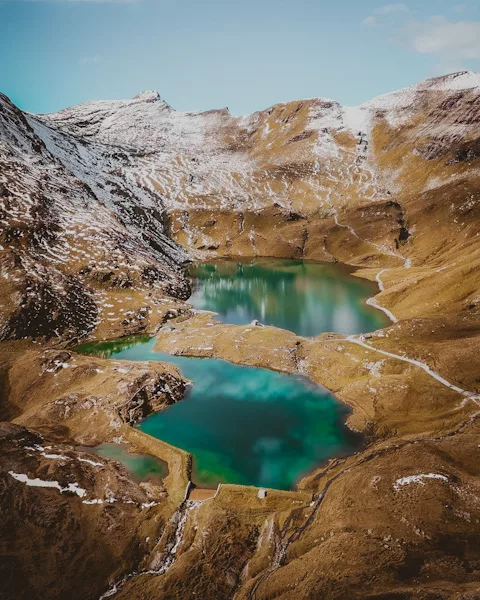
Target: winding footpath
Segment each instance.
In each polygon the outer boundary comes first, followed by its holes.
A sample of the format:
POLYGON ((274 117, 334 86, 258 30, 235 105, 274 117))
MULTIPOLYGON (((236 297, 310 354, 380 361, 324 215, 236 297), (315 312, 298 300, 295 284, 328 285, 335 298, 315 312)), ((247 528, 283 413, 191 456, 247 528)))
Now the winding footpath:
MULTIPOLYGON (((405 356, 379 349, 365 342, 365 335, 356 336, 350 335, 345 338, 345 341, 359 345, 369 350, 377 352, 385 356, 399 360, 420 368, 433 378, 448 388, 464 396, 467 400, 471 400, 480 405, 480 395, 462 388, 448 381, 438 373, 432 370, 428 364, 405 356)), ((398 320, 394 314, 388 309, 382 306, 374 298, 370 298, 365 302, 369 305, 385 312, 395 324, 398 320)), ((380 292, 386 291, 381 276, 390 269, 385 268, 378 272, 375 278, 379 286, 380 292)), ((405 259, 404 268, 410 268, 410 263, 409 259, 405 259)))
MULTIPOLYGON (((377 352, 385 356, 399 360, 420 368, 430 376, 446 387, 464 396, 466 400, 471 400, 480 405, 480 395, 470 391, 463 389, 456 385, 451 383, 439 374, 431 369, 426 363, 397 354, 379 349, 365 342, 365 337, 361 335, 357 336, 350 335, 345 338, 345 341, 359 345, 369 350, 377 352)), ((330 198, 331 191, 329 190, 325 199, 332 211, 335 224, 340 227, 345 228, 358 239, 372 246, 383 253, 403 260, 403 267, 408 270, 411 266, 411 260, 402 255, 369 240, 361 238, 351 225, 340 222, 337 209, 333 205, 330 198)), ((367 300, 366 304, 384 312, 390 319, 394 323, 398 322, 398 318, 387 308, 383 306, 373 297, 367 300)), ((381 292, 385 292, 385 286, 382 279, 382 275, 389 271, 389 267, 379 270, 375 278, 381 292)))
MULTIPOLYGON (((372 307, 382 311, 390 318, 393 323, 396 323, 398 320, 392 312, 388 309, 379 304, 376 299, 372 297, 367 300, 366 304, 372 307)), ((385 289, 383 282, 380 276, 390 269, 384 268, 376 275, 376 280, 379 286, 380 292, 383 292, 385 289)), ((404 264, 405 268, 409 268, 409 261, 407 267, 407 261, 410 259, 406 259, 404 264)))
POLYGON ((369 350, 377 352, 385 356, 399 360, 410 364, 419 367, 436 380, 448 388, 460 394, 466 398, 475 402, 480 405, 480 395, 463 389, 456 385, 451 383, 430 368, 426 363, 400 355, 383 350, 381 350, 365 342, 365 337, 362 335, 357 337, 353 336, 346 336, 345 341, 359 345, 369 350))

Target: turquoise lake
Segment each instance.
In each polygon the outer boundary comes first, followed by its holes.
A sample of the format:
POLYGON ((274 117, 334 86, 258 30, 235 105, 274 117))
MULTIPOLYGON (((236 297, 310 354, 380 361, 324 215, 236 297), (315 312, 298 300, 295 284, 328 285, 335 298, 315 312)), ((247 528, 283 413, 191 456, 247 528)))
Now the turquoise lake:
MULTIPOLYGON (((361 440, 343 425, 349 410, 326 390, 299 376, 285 374, 259 368, 240 366, 220 360, 178 357, 154 351, 156 338, 150 340, 130 338, 121 341, 92 343, 80 347, 78 351, 123 360, 145 361, 150 360, 174 363, 187 378, 193 382, 185 398, 167 409, 151 416, 138 425, 142 431, 192 453, 194 460, 194 482, 201 487, 215 486, 221 482, 245 484, 291 490, 300 477, 332 457, 352 453, 358 446, 361 440)), ((120 453, 116 458, 122 462, 120 453)))
POLYGON ((289 330, 306 337, 318 335, 324 332, 332 332, 344 334, 356 334, 369 332, 387 326, 390 322, 384 313, 366 304, 365 300, 379 292, 377 284, 351 275, 352 269, 340 264, 280 259, 222 260, 194 264, 188 271, 192 279, 192 294, 189 301, 195 308, 217 312, 217 320, 227 323, 246 324, 256 319, 262 323, 289 330))
POLYGON ((99 456, 114 459, 122 463, 135 479, 140 481, 145 480, 154 482, 163 479, 168 473, 168 467, 166 463, 150 455, 137 453, 130 453, 127 446, 121 444, 105 443, 97 446, 92 450, 99 456))
MULTIPOLYGON (((300 376, 283 374, 265 369, 235 365, 222 360, 179 357, 154 351, 156 340, 144 336, 113 341, 88 343, 78 348, 80 352, 123 360, 169 362, 175 364, 192 383, 184 399, 165 410, 151 416, 139 424, 139 428, 149 434, 192 453, 194 460, 194 483, 202 487, 212 487, 221 482, 244 484, 291 490, 301 477, 332 458, 353 453, 361 444, 361 437, 354 434, 344 425, 349 409, 325 389, 300 376)), ((196 308, 216 311, 223 322, 242 324, 255 319, 309 336, 328 331, 350 334, 370 331, 388 324, 383 313, 365 305, 365 300, 378 290, 374 284, 352 277, 347 269, 337 265, 296 261, 263 259, 256 261, 220 261, 198 264, 190 268, 194 290, 190 301, 196 308)))

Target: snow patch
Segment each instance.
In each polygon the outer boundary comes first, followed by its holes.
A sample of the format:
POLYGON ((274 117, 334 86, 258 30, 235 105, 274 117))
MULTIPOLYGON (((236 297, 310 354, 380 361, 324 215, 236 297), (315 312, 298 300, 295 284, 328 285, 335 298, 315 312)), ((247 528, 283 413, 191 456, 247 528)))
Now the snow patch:
POLYGON ((402 486, 409 485, 414 483, 422 485, 425 485, 425 480, 431 479, 435 479, 444 481, 448 481, 448 477, 440 474, 432 473, 428 473, 426 474, 422 474, 407 476, 396 480, 394 486, 395 490, 399 490, 402 486))
POLYGON ((38 478, 31 479, 27 475, 23 474, 19 474, 9 470, 9 474, 18 481, 23 483, 31 487, 35 487, 52 488, 57 489, 61 493, 69 492, 77 495, 80 497, 84 497, 86 494, 86 490, 79 487, 77 483, 70 483, 63 487, 56 481, 52 481, 42 480, 38 478))

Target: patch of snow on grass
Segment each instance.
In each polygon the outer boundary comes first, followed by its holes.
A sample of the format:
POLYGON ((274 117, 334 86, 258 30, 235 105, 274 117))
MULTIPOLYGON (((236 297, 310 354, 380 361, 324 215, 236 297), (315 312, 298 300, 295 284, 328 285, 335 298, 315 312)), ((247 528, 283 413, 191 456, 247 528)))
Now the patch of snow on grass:
POLYGON ((448 477, 440 474, 429 473, 427 474, 422 474, 407 476, 396 480, 394 486, 395 490, 399 490, 402 486, 409 485, 415 483, 422 485, 426 485, 424 480, 429 479, 435 479, 444 481, 448 481, 448 477))
POLYGON ((102 467, 104 466, 104 464, 100 462, 96 462, 92 460, 83 458, 78 458, 79 462, 82 462, 87 463, 93 466, 97 466, 102 467))
POLYGON ((31 487, 35 487, 52 488, 57 489, 61 493, 69 492, 77 494, 81 498, 86 495, 86 490, 79 487, 77 483, 69 483, 67 486, 63 487, 56 481, 50 481, 42 480, 38 478, 31 479, 27 475, 23 474, 18 474, 10 470, 9 473, 12 477, 18 481, 26 484, 31 487))

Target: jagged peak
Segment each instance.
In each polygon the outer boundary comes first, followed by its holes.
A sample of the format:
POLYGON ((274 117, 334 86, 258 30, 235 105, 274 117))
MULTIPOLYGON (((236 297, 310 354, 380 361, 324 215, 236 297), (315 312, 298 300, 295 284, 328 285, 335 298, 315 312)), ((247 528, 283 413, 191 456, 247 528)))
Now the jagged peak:
POLYGON ((154 90, 144 90, 132 98, 131 102, 135 102, 151 104, 157 104, 169 110, 173 111, 173 109, 160 95, 158 91, 154 90))
POLYGON ((133 97, 133 100, 140 100, 148 102, 151 102, 162 101, 162 99, 158 91, 154 90, 145 90, 133 97))
POLYGON ((393 98, 398 98, 402 96, 406 97, 410 94, 421 91, 439 91, 450 92, 473 89, 480 86, 480 73, 472 71, 461 71, 428 79, 408 87, 397 90, 378 96, 360 106, 376 105, 381 101, 393 98))
POLYGON ((456 72, 433 78, 427 80, 421 84, 419 84, 421 88, 425 88, 448 91, 462 90, 471 89, 476 87, 480 87, 480 73, 469 70, 456 72))

